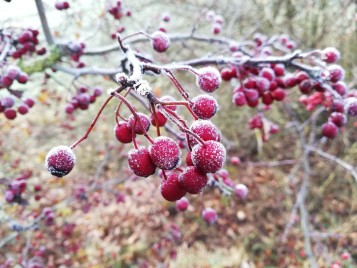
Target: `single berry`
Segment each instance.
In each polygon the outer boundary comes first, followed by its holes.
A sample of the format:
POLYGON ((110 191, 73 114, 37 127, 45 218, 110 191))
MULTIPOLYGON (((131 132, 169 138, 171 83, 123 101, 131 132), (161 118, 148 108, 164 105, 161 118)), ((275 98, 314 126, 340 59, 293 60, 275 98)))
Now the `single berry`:
POLYGON ((237 184, 234 188, 234 192, 236 196, 242 200, 245 200, 247 196, 249 191, 247 187, 245 186, 247 185, 241 184, 237 184))
POLYGON ((103 92, 103 89, 101 88, 95 88, 93 92, 93 95, 97 97, 101 96, 103 92))
POLYGON ((264 78, 268 79, 269 81, 273 81, 275 79, 275 75, 274 70, 268 67, 265 67, 261 69, 259 75, 264 78))
POLYGON ((337 127, 334 123, 330 122, 328 122, 322 125, 322 135, 330 139, 332 139, 336 137, 338 132, 338 128, 337 127))
POLYGON ((165 125, 167 121, 167 119, 161 112, 157 111, 156 113, 155 111, 155 117, 152 113, 151 116, 150 114, 151 120, 152 125, 161 127, 165 125))
MULTIPOLYGON (((204 141, 210 141, 208 140, 218 141, 220 138, 220 134, 217 128, 211 121, 205 120, 196 120, 190 127, 191 132, 192 132, 198 136, 204 141)), ((188 141, 191 147, 192 147, 197 144, 198 144, 198 142, 194 136, 190 135, 189 136, 188 141)))
MULTIPOLYGON (((159 99, 161 103, 162 102, 167 103, 174 102, 176 101, 174 97, 167 95, 165 96, 164 96, 159 99)), ((176 111, 177 107, 177 106, 173 104, 174 105, 165 105, 165 107, 173 111, 176 111)))
POLYGON ((74 167, 76 158, 75 155, 70 147, 61 145, 53 148, 49 151, 46 157, 46 166, 50 173, 55 176, 60 177, 62 177, 68 174, 73 168, 74 167))
POLYGON ((335 83, 341 80, 343 80, 345 71, 344 70, 341 66, 337 65, 332 65, 328 66, 329 75, 330 79, 331 82, 335 83))
POLYGON ((67 104, 65 108, 65 112, 68 114, 72 114, 74 112, 75 108, 72 104, 67 104))
POLYGON ((267 78, 261 77, 257 77, 256 80, 256 88, 257 88, 259 92, 264 92, 268 90, 269 90, 270 84, 269 80, 267 78))
POLYGON ((23 115, 27 114, 29 110, 29 107, 25 104, 23 104, 18 107, 18 112, 23 115))
POLYGON ((33 99, 29 98, 28 98, 24 100, 25 101, 23 102, 31 108, 34 106, 35 102, 33 99))
POLYGON ((185 168, 183 172, 180 174, 178 179, 179 181, 180 187, 188 192, 188 193, 193 194, 197 194, 201 192, 206 185, 208 180, 208 179, 207 175, 201 172, 193 166, 188 166, 190 167, 185 168))
POLYGON ((22 72, 18 75, 17 80, 18 82, 22 84, 23 84, 27 83, 28 79, 28 75, 26 73, 22 72))
POLYGON ((327 47, 329 48, 325 48, 322 52, 322 60, 328 63, 333 63, 337 62, 340 58, 340 53, 336 48, 332 47, 327 47))
POLYGON ((5 97, 1 99, 0 104, 2 106, 5 108, 11 108, 15 103, 15 101, 13 97, 11 96, 5 96, 5 97))
POLYGON ((212 67, 207 67, 199 69, 199 75, 198 73, 196 80, 197 85, 204 91, 210 93, 214 91, 220 86, 221 82, 221 78, 220 74, 217 69, 216 69, 212 67))
POLYGON ((170 40, 166 34, 161 31, 158 31, 152 34, 152 43, 153 49, 157 52, 162 53, 166 51, 169 48, 170 44, 170 40))
POLYGON ((240 158, 237 156, 232 156, 230 159, 231 164, 234 165, 239 165, 241 162, 240 158))
POLYGON ((133 136, 132 133, 132 128, 130 128, 127 122, 121 121, 116 125, 116 126, 114 130, 116 138, 121 142, 124 143, 131 143, 132 141, 133 136))
POLYGON ((4 110, 4 114, 7 119, 11 120, 15 119, 17 115, 16 110, 15 110, 11 108, 8 108, 4 110))
POLYGON ((237 92, 233 94, 232 101, 235 105, 239 106, 243 106, 247 104, 247 101, 244 93, 242 92, 237 92))
POLYGON ((215 114, 218 108, 218 104, 216 100, 212 97, 208 95, 204 94, 193 98, 192 101, 193 102, 192 106, 192 110, 198 118, 203 119, 208 119, 212 118, 215 114))
POLYGON ((162 195, 166 200, 171 202, 176 201, 182 198, 186 193, 186 191, 180 187, 178 180, 179 174, 174 172, 169 175, 167 179, 162 180, 160 190, 162 195))
POLYGON ((346 116, 342 113, 334 112, 330 115, 329 120, 333 123, 338 127, 341 127, 345 125, 347 121, 346 116))
POLYGON ((226 151, 224 147, 221 143, 214 141, 206 141, 205 144, 199 144, 195 145, 192 150, 192 161, 195 167, 201 171, 205 173, 213 173, 217 171, 222 168, 225 161, 226 151))
POLYGON ((282 101, 285 97, 285 91, 283 89, 279 88, 275 89, 275 90, 271 92, 271 96, 272 96, 274 100, 278 101, 282 101))
POLYGON ((308 79, 301 81, 298 86, 300 91, 301 91, 301 93, 305 94, 309 94, 311 92, 312 84, 310 80, 308 79))
POLYGON ((202 212, 202 217, 204 221, 208 224, 213 224, 217 221, 218 217, 218 216, 215 210, 211 208, 205 208, 202 212))
POLYGON ((276 64, 273 68, 274 72, 276 76, 283 76, 285 72, 285 66, 282 64, 276 64))
POLYGON ((187 198, 186 197, 182 197, 181 199, 176 201, 176 209, 179 211, 186 211, 189 205, 189 202, 187 198))
POLYGON ((156 169, 155 165, 152 161, 148 148, 142 146, 137 149, 131 149, 128 153, 128 161, 129 167, 133 172, 135 174, 138 176, 143 177, 147 177, 155 173, 156 169))
POLYGON ((345 110, 347 111, 348 115, 353 116, 357 116, 357 98, 351 97, 353 98, 348 98, 347 100, 347 104, 345 106, 345 110))
POLYGON ((284 84, 286 88, 291 88, 297 85, 298 81, 295 77, 296 76, 290 75, 286 75, 288 76, 285 76, 284 80, 284 84))
POLYGON ((158 168, 166 170, 171 170, 177 166, 181 163, 181 151, 177 143, 173 139, 163 136, 155 138, 153 143, 150 147, 150 155, 153 162, 158 168))
POLYGON ((342 96, 345 95, 345 94, 348 90, 348 88, 345 82, 341 81, 336 82, 338 83, 332 84, 333 89, 342 96))
POLYGON ((133 115, 129 117, 128 122, 129 127, 133 129, 135 133, 135 134, 142 135, 148 131, 150 127, 150 121, 148 117, 144 114, 140 113, 137 113, 138 119, 137 117, 133 115))
POLYGON ((11 78, 7 76, 3 76, 1 79, 1 83, 3 87, 10 87, 12 85, 13 81, 11 78))
POLYGON ((12 66, 8 68, 6 76, 10 78, 11 80, 15 80, 19 74, 20 73, 20 69, 19 68, 15 66, 12 66))

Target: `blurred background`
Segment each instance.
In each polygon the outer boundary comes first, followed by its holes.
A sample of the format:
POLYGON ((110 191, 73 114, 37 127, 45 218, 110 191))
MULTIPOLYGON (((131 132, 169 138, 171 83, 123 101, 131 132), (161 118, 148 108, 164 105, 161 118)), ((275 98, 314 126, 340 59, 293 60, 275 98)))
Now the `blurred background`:
MULTIPOLYGON (((37 103, 28 115, 11 121, 0 116, 0 178, 12 178, 27 169, 32 172, 25 198, 30 203, 26 206, 7 204, 2 196, 6 186, 0 186, 0 241, 12 233, 7 224, 13 220, 25 224, 29 222, 46 206, 57 208, 55 225, 48 227, 40 224, 37 229, 24 233, 0 248, 0 263, 10 259, 15 263, 23 257, 23 249, 30 243, 28 259, 45 250, 47 267, 310 267, 304 248, 304 240, 298 216, 285 241, 280 240, 294 205, 302 174, 295 162, 301 153, 287 116, 279 103, 271 108, 267 117, 281 128, 268 142, 260 143, 261 137, 249 128, 248 121, 256 113, 256 109, 235 107, 231 102, 233 85, 224 82, 216 95, 221 109, 213 121, 220 129, 229 147, 228 156, 240 156, 241 164, 237 166, 228 162, 226 167, 233 182, 246 184, 249 189, 248 199, 242 201, 233 196, 222 195, 217 189, 207 187, 202 195, 189 196, 190 205, 187 211, 178 213, 174 203, 166 202, 161 196, 159 187, 161 179, 156 175, 144 179, 133 177, 127 166, 126 152, 133 146, 119 144, 113 133, 116 103, 109 105, 88 140, 76 148, 77 162, 72 174, 60 179, 52 177, 43 166, 46 153, 53 147, 61 144, 69 145, 84 134, 105 99, 101 96, 87 111, 77 111, 70 117, 65 112, 65 105, 77 90, 73 86, 73 77, 59 72, 50 72, 51 78, 45 84, 43 72, 31 75, 30 82, 17 88, 25 90, 26 96, 33 97, 37 103), (215 225, 207 225, 201 218, 201 210, 206 207, 213 207, 220 216, 215 225), (42 185, 40 200, 35 200, 33 185, 42 185), (293 160, 286 165, 273 165, 278 161, 293 160)), ((303 51, 335 46, 342 54, 340 64, 346 69, 346 80, 351 88, 357 85, 357 7, 355 1, 341 0, 292 0, 208 1, 192 0, 162 1, 140 0, 123 1, 124 7, 132 12, 132 17, 124 17, 119 21, 105 15, 107 9, 115 2, 92 0, 72 0, 68 11, 60 12, 54 8, 55 1, 43 1, 53 35, 60 43, 77 40, 86 42, 86 50, 114 43, 110 35, 118 28, 124 26, 123 36, 142 30, 153 32, 163 24, 169 34, 179 33, 186 34, 195 29, 196 34, 212 35, 211 25, 206 22, 205 15, 209 9, 224 17, 224 26, 219 36, 226 36, 239 41, 250 40, 256 32, 270 36, 283 33, 289 35, 303 51), (164 25, 161 19, 164 12, 170 14, 170 21, 164 25)), ((311 238, 315 255, 320 267, 329 267, 335 262, 341 260, 341 254, 348 252, 355 258, 343 263, 344 267, 355 267, 357 255, 357 191, 356 182, 349 172, 334 163, 313 154, 310 159, 312 166, 310 187, 306 201, 312 231, 311 238)), ((34 1, 14 0, 10 3, 0 1, 0 22, 3 27, 28 27, 40 30, 40 40, 44 38, 34 1)), ((189 59, 207 55, 225 53, 219 45, 188 42, 173 44, 165 55, 153 54, 156 61, 163 63, 189 59)), ((357 166, 357 128, 351 121, 336 139, 327 143, 323 149, 349 163, 357 166)), ((84 56, 83 61, 89 66, 113 68, 120 64, 121 52, 117 51, 105 56, 84 56)), ((74 84, 107 89, 114 86, 109 78, 98 76, 85 76, 76 80, 74 84)), ((149 81, 157 94, 179 96, 168 80, 150 76, 149 81)), ((295 108, 303 122, 310 115, 298 101, 298 96, 292 92, 286 100, 295 108)), ((192 75, 178 75, 179 80, 188 91, 197 96, 192 75)), ((151 54, 151 46, 135 43, 134 48, 144 53, 151 54)), ((140 103, 135 100, 130 100, 139 107, 140 103)), ((63 64, 72 64, 64 58, 63 64)))

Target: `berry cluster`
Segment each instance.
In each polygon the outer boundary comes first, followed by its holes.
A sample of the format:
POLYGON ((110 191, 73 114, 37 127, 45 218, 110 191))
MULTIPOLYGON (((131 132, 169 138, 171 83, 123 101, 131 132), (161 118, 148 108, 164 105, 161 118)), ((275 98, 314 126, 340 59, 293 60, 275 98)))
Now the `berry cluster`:
POLYGON ((92 89, 87 88, 89 87, 81 86, 78 90, 76 95, 71 98, 70 102, 66 105, 65 110, 66 114, 71 114, 77 109, 83 110, 87 110, 88 109, 90 104, 93 104, 96 100, 96 98, 102 95, 103 91, 102 89, 98 87, 92 89))
POLYGON ((118 0, 120 1, 116 1, 115 5, 112 6, 107 10, 109 14, 111 14, 116 20, 120 20, 124 15, 124 14, 129 17, 133 14, 132 13, 130 10, 127 10, 125 11, 122 5, 122 1, 118 0))
MULTIPOLYGON (((67 46, 71 54, 71 59, 76 62, 79 62, 80 58, 83 54, 86 46, 84 42, 70 42, 67 46)), ((83 63, 79 63, 78 67, 84 67, 83 63)))
POLYGON ((16 178, 14 178, 8 186, 8 188, 5 193, 5 200, 9 203, 15 203, 24 204, 27 202, 23 199, 22 195, 26 189, 27 185, 27 184, 26 180, 32 176, 31 172, 25 172, 16 178))
POLYGON ((6 71, 6 73, 1 76, 0 77, 0 88, 8 88, 12 85, 14 81, 16 81, 21 84, 26 84, 28 81, 28 75, 24 72, 21 71, 18 67, 14 66, 9 66, 6 71))
POLYGON ((218 34, 221 32, 224 20, 222 16, 217 14, 212 10, 208 10, 206 14, 206 20, 211 23, 212 30, 213 34, 217 35, 218 34))
POLYGON ((0 99, 0 113, 3 113, 6 118, 10 120, 14 120, 17 116, 17 113, 23 115, 27 114, 29 110, 35 103, 33 99, 29 98, 25 99, 23 102, 16 104, 16 102, 13 96, 12 95, 8 95, 1 98, 0 99), (17 105, 17 109, 14 109, 15 105, 17 105))
POLYGON ((66 1, 59 1, 55 3, 55 8, 59 10, 65 10, 69 8, 70 6, 68 2, 66 1))
POLYGON ((0 36, 1 39, 10 38, 12 46, 11 51, 10 53, 13 58, 16 59, 22 58, 25 54, 31 55, 36 52, 36 54, 41 55, 45 54, 46 53, 46 49, 45 48, 41 48, 36 51, 36 48, 39 43, 38 36, 39 32, 38 30, 30 29, 25 29, 19 34, 14 33, 16 32, 11 32, 8 34, 0 36))

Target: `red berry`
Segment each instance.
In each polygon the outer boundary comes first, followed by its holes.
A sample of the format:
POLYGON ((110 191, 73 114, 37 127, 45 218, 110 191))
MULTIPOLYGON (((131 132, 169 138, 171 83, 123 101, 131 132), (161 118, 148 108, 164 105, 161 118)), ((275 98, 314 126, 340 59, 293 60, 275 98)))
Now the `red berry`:
POLYGON ((228 67, 224 67, 220 72, 222 80, 226 81, 230 81, 233 77, 232 69, 228 67))
POLYGON ((17 76, 17 81, 21 84, 26 84, 28 80, 28 77, 26 73, 20 73, 18 77, 17 76))
POLYGON ((283 76, 285 72, 285 68, 283 64, 276 64, 273 69, 274 71, 276 76, 283 76))
POLYGON ((160 31, 158 31, 152 34, 152 45, 154 50, 160 53, 164 52, 169 48, 170 44, 170 40, 166 34, 160 31))
POLYGON ((186 211, 189 205, 189 202, 187 198, 186 197, 182 197, 181 199, 176 201, 176 209, 179 211, 186 211))
POLYGON ((262 96, 262 103, 266 104, 264 105, 269 105, 273 103, 274 100, 271 93, 269 92, 265 92, 262 96))
POLYGON ((10 78, 11 80, 15 80, 19 74, 20 73, 20 69, 19 68, 15 66, 12 66, 8 68, 6 76, 10 78))
POLYGON ((11 108, 8 108, 4 110, 4 114, 7 119, 11 120, 15 119, 17 114, 16 115, 16 110, 15 110, 11 108))
POLYGON ((328 69, 330 77, 330 81, 334 83, 339 82, 337 81, 343 80, 344 76, 344 70, 341 66, 337 65, 332 65, 328 67, 328 69))
POLYGON ((11 78, 7 76, 3 76, 1 79, 1 83, 3 87, 10 87, 12 85, 13 81, 11 78))
POLYGON ((32 108, 34 106, 35 102, 33 99, 29 98, 28 98, 24 100, 24 102, 28 107, 32 108))
POLYGON ((278 101, 282 101, 285 97, 285 91, 283 89, 279 88, 275 89, 275 90, 271 92, 271 96, 275 99, 274 100, 278 101))
POLYGON ((15 103, 15 101, 13 97, 11 96, 5 96, 5 97, 1 99, 0 104, 2 107, 7 108, 11 108, 15 103))
MULTIPOLYGON (((208 140, 218 141, 220 137, 220 134, 217 128, 211 121, 205 120, 196 120, 190 127, 191 132, 192 132, 197 135, 204 141, 210 141, 208 140)), ((191 135, 189 135, 188 141, 191 147, 197 144, 199 142, 191 135)))
POLYGON ((221 77, 219 72, 215 68, 211 67, 206 67, 200 69, 198 74, 196 80, 197 85, 204 91, 210 93, 216 90, 220 85, 221 81, 221 77))
POLYGON ((246 105, 247 101, 244 93, 242 92, 237 92, 233 94, 232 100, 234 104, 238 106, 242 106, 246 105))
POLYGON ((128 161, 129 167, 133 172, 135 174, 138 176, 143 177, 147 177, 155 173, 156 169, 155 165, 152 161, 148 148, 142 146, 137 149, 131 149, 128 153, 128 161))
MULTIPOLYGON (((168 96, 164 96, 160 98, 160 102, 168 103, 173 102, 175 102, 176 101, 174 97, 170 96, 166 95, 168 96)), ((173 111, 176 111, 177 107, 176 105, 165 105, 165 107, 173 111)))
POLYGON ((329 48, 325 48, 322 52, 322 60, 323 60, 328 63, 334 63, 340 59, 340 53, 336 48, 332 47, 327 47, 329 48))
POLYGON ((18 112, 23 115, 28 113, 29 109, 29 107, 25 104, 21 105, 18 107, 18 112))
POLYGON ((186 193, 186 191, 180 187, 178 179, 179 175, 179 174, 174 172, 169 175, 167 179, 162 180, 161 184, 161 188, 160 190, 162 195, 166 200, 171 202, 176 201, 182 198, 186 193))
POLYGON ((192 194, 196 194, 200 193, 205 186, 206 186, 208 179, 207 175, 201 172, 197 169, 194 167, 190 166, 190 167, 185 168, 183 172, 179 175, 179 183, 181 188, 185 190, 189 193, 192 194))
POLYGON ((322 135, 328 138, 332 139, 336 137, 338 132, 338 128, 337 127, 334 123, 330 122, 328 122, 322 125, 322 135))
POLYGON ((128 122, 128 126, 132 129, 134 130, 135 134, 142 135, 148 131, 150 127, 150 121, 148 117, 144 114, 140 113, 137 113, 137 114, 139 118, 138 118, 133 115, 129 117, 128 122))
POLYGON ((192 160, 192 156, 191 158, 192 154, 191 152, 188 152, 186 156, 186 162, 187 166, 194 166, 192 160))
POLYGON ((150 147, 150 155, 153 162, 158 168, 166 170, 171 170, 180 164, 181 160, 181 151, 177 143, 173 139, 163 136, 155 138, 153 143, 150 147))
POLYGON ((38 192, 42 190, 42 186, 38 184, 37 183, 34 187, 34 191, 38 192))
POLYGON ((257 90, 253 89, 247 89, 243 91, 245 92, 244 93, 247 101, 250 102, 254 102, 258 100, 259 96, 259 94, 257 90))
POLYGON ((330 115, 329 120, 333 123, 338 127, 341 127, 345 125, 347 120, 345 115, 342 113, 334 112, 330 115))
MULTIPOLYGON (((345 109, 344 106, 343 102, 339 100, 334 100, 331 105, 330 108, 332 113, 333 112, 338 112, 343 113, 345 109)), ((357 112, 356 110, 356 114, 357 116, 357 112)))
POLYGON ((192 161, 195 167, 201 171, 205 173, 214 173, 222 168, 225 161, 226 151, 224 147, 221 143, 214 141, 206 141, 205 144, 198 144, 193 147, 192 152, 192 161))
POLYGON ((260 70, 260 74, 259 75, 264 78, 268 79, 269 81, 273 81, 275 79, 275 75, 274 70, 268 67, 265 67, 260 70))
POLYGON ((269 80, 263 77, 257 77, 256 80, 256 86, 259 92, 263 92, 269 90, 270 84, 269 80))
POLYGON ((214 97, 204 94, 193 98, 192 100, 193 104, 192 105, 192 109, 196 116, 201 119, 208 119, 212 118, 215 114, 218 108, 218 104, 214 97))
POLYGON ((79 105, 86 105, 90 103, 90 95, 86 93, 82 93, 78 95, 77 98, 79 105))
POLYGON ((219 34, 220 33, 222 28, 221 24, 217 23, 216 23, 212 25, 213 29, 213 34, 219 34))
POLYGON ((286 88, 291 88, 297 85, 298 81, 293 75, 288 75, 286 76, 285 76, 284 80, 284 84, 286 88))
POLYGON ((213 224, 217 221, 218 217, 218 216, 215 210, 211 208, 205 208, 202 212, 202 217, 207 224, 213 224))
POLYGON ((255 128, 259 129, 263 128, 263 121, 261 115, 258 114, 254 116, 249 120, 249 125, 250 129, 257 129, 255 128))
POLYGON ((157 111, 155 114, 155 117, 152 113, 151 116, 150 114, 151 120, 152 125, 162 127, 163 126, 166 124, 167 120, 167 119, 161 112, 157 111), (156 125, 156 121, 157 121, 157 125, 156 125), (156 116, 156 120, 155 118, 156 116))
POLYGON ((236 156, 232 156, 230 160, 231 164, 234 165, 239 165, 241 162, 240 158, 236 156))
POLYGON ((301 81, 298 86, 300 91, 302 91, 300 92, 304 94, 308 94, 312 91, 311 90, 312 85, 310 80, 308 79, 301 81))
POLYGON ((103 92, 103 89, 101 88, 95 88, 93 92, 93 95, 97 97, 101 96, 103 92))
POLYGON ((130 128, 127 122, 121 121, 117 124, 114 130, 116 138, 121 142, 124 143, 131 143, 132 141, 133 136, 132 133, 132 128, 130 128))
POLYGON ((297 81, 297 83, 300 83, 305 80, 309 78, 306 72, 302 71, 300 71, 296 73, 295 76, 295 77, 297 81))
POLYGON ((353 116, 357 116, 357 98, 351 97, 353 98, 348 98, 347 101, 346 108, 345 108, 348 114, 348 115, 353 116))
POLYGON ((333 89, 342 96, 346 93, 348 89, 346 83, 342 81, 338 81, 337 83, 333 84, 332 85, 333 89))
POLYGON ((73 168, 74 167, 76 158, 75 155, 70 147, 61 145, 61 146, 54 147, 54 148, 49 151, 46 157, 46 166, 49 172, 53 175, 58 177, 62 177, 68 174, 73 168))
POLYGON ((65 112, 68 114, 72 114, 74 112, 75 108, 72 104, 67 104, 65 108, 65 112))
POLYGON ((42 47, 41 49, 37 50, 36 54, 37 52, 37 55, 44 55, 46 52, 46 48, 42 47))

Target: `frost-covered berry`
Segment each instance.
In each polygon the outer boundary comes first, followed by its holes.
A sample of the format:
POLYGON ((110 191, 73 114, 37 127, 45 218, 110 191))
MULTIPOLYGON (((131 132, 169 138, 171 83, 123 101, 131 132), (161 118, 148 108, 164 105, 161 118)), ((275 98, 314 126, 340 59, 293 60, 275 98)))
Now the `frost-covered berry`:
POLYGON ((179 211, 186 211, 189 205, 189 201, 186 197, 182 197, 181 199, 176 201, 176 209, 179 211))
POLYGON ((242 200, 246 199, 247 196, 249 191, 247 187, 245 186, 247 185, 241 184, 237 184, 234 188, 234 192, 236 196, 242 200))
POLYGON ((345 125, 347 120, 345 115, 343 113, 333 112, 329 117, 329 121, 330 121, 336 125, 337 127, 341 127, 345 125))
POLYGON ((62 145, 53 148, 49 151, 46 157, 46 167, 51 174, 57 177, 62 177, 68 174, 73 168, 75 164, 76 159, 75 155, 70 147, 62 145))
POLYGON ((152 162, 148 148, 142 146, 137 149, 131 149, 128 153, 128 160, 129 168, 138 176, 143 177, 147 177, 155 173, 156 169, 156 165, 152 162))
POLYGON ((333 89, 342 96, 347 92, 348 88, 345 82, 342 81, 338 81, 338 82, 332 85, 333 89))
POLYGON ((181 151, 177 143, 173 139, 163 136, 155 138, 153 143, 150 147, 150 155, 153 162, 158 168, 166 170, 171 170, 177 166, 181 163, 181 151))
POLYGON ((202 94, 192 99, 193 104, 192 105, 192 110, 198 118, 203 119, 208 119, 212 118, 215 114, 218 108, 218 104, 216 100, 211 96, 204 94, 202 94))
POLYGON ((133 136, 132 133, 132 128, 129 127, 128 123, 124 121, 120 121, 116 126, 114 130, 117 140, 123 143, 131 143, 132 141, 133 136))
POLYGON ((329 65, 328 68, 330 79, 331 82, 335 83, 341 80, 343 80, 344 76, 344 70, 341 66, 337 65, 329 65))
POLYGON ((170 44, 170 40, 168 36, 164 33, 161 31, 156 31, 156 32, 152 34, 152 43, 153 49, 157 52, 162 53, 166 51, 169 48, 170 44))
POLYGON ((188 193, 192 194, 196 194, 200 193, 205 186, 206 186, 208 179, 207 175, 201 172, 194 167, 192 166, 188 166, 190 167, 185 168, 183 172, 179 175, 179 181, 180 187, 187 191, 188 193))
POLYGON ((331 139, 335 138, 338 132, 338 128, 337 127, 334 123, 330 122, 328 122, 322 125, 322 135, 326 137, 331 139))
POLYGON ((202 217, 204 221, 208 224, 213 224, 217 221, 218 217, 218 216, 215 210, 211 208, 205 208, 202 212, 202 217))
POLYGON ((239 165, 241 162, 240 158, 237 156, 232 156, 230 159, 231 164, 234 165, 239 165))
POLYGON ((162 180, 160 190, 162 195, 166 200, 171 202, 176 201, 182 198, 186 193, 186 191, 180 187, 178 180, 179 174, 174 172, 169 175, 167 179, 162 180))
MULTIPOLYGON (((159 99, 161 103, 162 102, 167 103, 171 102, 175 102, 177 100, 173 97, 168 95, 164 95, 166 96, 163 96, 159 99)), ((177 105, 165 105, 165 107, 173 111, 176 111, 177 107, 177 105)))
POLYGON ((328 63, 333 63, 337 62, 340 58, 340 53, 336 48, 332 47, 327 47, 329 48, 325 48, 322 52, 322 60, 328 63))
POLYGON ((357 98, 355 98, 351 97, 353 98, 349 98, 348 97, 347 102, 345 106, 345 109, 347 112, 349 116, 357 116, 357 98))
POLYGON ((1 99, 0 104, 2 106, 5 108, 11 108, 15 103, 15 101, 13 97, 11 96, 5 96, 5 97, 1 99))
POLYGON ((272 96, 274 100, 278 101, 282 101, 285 97, 285 95, 286 95, 284 90, 280 88, 279 88, 275 89, 275 90, 271 92, 271 96, 272 96))
POLYGON ((193 147, 192 152, 192 161, 195 167, 204 173, 214 173, 222 168, 225 161, 226 156, 226 152, 225 148, 221 143, 214 141, 206 141, 205 144, 198 144, 193 147))
MULTIPOLYGON (((192 132, 197 135, 204 141, 212 140, 217 141, 219 141, 220 137, 220 135, 219 131, 215 125, 210 121, 206 120, 196 120, 190 127, 191 132, 192 132)), ((188 139, 190 146, 195 146, 198 142, 191 134, 188 139)))
POLYGON ((17 81, 22 84, 26 84, 28 80, 28 75, 26 73, 22 72, 17 76, 17 81))
POLYGON ((133 129, 134 129, 135 134, 142 135, 148 131, 150 127, 150 121, 148 117, 145 114, 139 113, 136 114, 140 117, 138 118, 137 118, 133 115, 129 117, 128 122, 128 126, 133 129))
POLYGON ((206 68, 202 68, 197 72, 199 73, 196 78, 196 82, 199 87, 204 91, 210 93, 214 91, 220 86, 221 82, 221 76, 218 70, 212 67, 204 67, 206 68))
POLYGON ((235 105, 239 106, 243 106, 247 104, 247 100, 244 93, 242 92, 237 92, 233 94, 232 101, 235 105))

